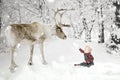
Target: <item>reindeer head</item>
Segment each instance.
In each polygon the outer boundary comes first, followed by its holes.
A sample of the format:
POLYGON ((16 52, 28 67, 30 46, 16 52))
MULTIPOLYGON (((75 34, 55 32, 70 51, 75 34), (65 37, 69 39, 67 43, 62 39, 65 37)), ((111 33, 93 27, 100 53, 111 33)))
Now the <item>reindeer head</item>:
POLYGON ((56 25, 55 24, 56 29, 55 27, 56 32, 56 36, 57 36, 62 39, 66 39, 67 38, 66 34, 65 34, 60 26, 56 25))
POLYGON ((57 9, 57 11, 55 13, 54 18, 55 22, 55 26, 56 36, 57 36, 62 39, 66 39, 67 37, 63 30, 62 31, 62 27, 70 27, 70 25, 60 23, 62 22, 61 19, 62 21, 62 17, 64 13, 67 9, 57 9), (58 23, 57 24, 56 17, 56 16, 58 12, 60 16, 60 22, 58 23), (59 13, 60 11, 64 11, 61 13, 59 13))

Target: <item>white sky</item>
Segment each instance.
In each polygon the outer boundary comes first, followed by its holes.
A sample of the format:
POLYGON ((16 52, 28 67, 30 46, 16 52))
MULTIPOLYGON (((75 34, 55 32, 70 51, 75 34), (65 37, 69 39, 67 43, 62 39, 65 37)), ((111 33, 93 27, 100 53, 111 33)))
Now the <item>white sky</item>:
POLYGON ((48 2, 52 3, 56 0, 47 0, 48 2))

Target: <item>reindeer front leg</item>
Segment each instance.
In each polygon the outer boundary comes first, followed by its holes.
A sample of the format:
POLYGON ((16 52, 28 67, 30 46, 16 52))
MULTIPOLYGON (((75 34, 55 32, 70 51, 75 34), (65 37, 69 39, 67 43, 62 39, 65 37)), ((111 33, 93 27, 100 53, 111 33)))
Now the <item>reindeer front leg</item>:
POLYGON ((47 63, 44 56, 44 52, 43 49, 44 51, 43 41, 40 46, 40 49, 42 57, 43 64, 46 65, 47 63))
POLYGON ((11 45, 11 64, 9 68, 11 72, 15 72, 14 71, 17 66, 14 60, 14 53, 16 46, 14 46, 12 47, 11 45))
POLYGON ((30 48, 30 56, 28 64, 31 65, 33 64, 33 60, 32 62, 33 57, 34 45, 31 45, 30 48))

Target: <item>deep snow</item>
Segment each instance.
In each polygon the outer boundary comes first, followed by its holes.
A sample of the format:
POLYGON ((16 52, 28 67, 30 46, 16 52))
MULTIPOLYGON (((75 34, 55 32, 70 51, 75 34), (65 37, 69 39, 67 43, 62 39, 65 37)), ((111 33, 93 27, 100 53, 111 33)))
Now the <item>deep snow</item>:
POLYGON ((10 54, 8 53, 4 54, 0 54, 0 80, 120 80, 119 75, 120 77, 120 69, 119 71, 120 65, 120 56, 116 55, 113 55, 106 53, 106 49, 104 45, 102 44, 98 44, 97 42, 85 43, 85 42, 78 39, 68 39, 64 40, 58 39, 53 39, 45 42, 45 49, 44 47, 45 55, 46 59, 48 63, 47 65, 43 65, 41 59, 41 57, 38 45, 35 46, 33 61, 33 66, 31 66, 27 65, 29 57, 29 46, 22 43, 19 48, 16 49, 15 58, 16 62, 19 66, 14 73, 10 73, 9 71, 10 59, 10 54), (94 64, 95 62, 95 65, 90 67, 91 68, 83 67, 74 67, 74 64, 77 63, 83 62, 84 60, 83 54, 80 53, 78 49, 81 48, 85 49, 83 48, 87 45, 89 45, 93 48, 92 53, 95 59, 94 64))

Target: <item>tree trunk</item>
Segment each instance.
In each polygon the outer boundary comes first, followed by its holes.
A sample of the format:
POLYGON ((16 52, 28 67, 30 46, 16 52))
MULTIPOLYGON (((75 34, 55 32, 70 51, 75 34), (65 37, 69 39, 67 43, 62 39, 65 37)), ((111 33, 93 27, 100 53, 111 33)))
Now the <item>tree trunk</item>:
MULTIPOLYGON (((83 30, 85 30, 85 42, 91 42, 91 32, 93 28, 93 23, 90 28, 89 26, 88 28, 88 25, 85 18, 83 18, 83 26, 84 26, 83 30)), ((91 20, 90 23, 92 23, 96 20, 91 20)), ((82 30, 81 33, 83 32, 82 30)))
POLYGON ((99 35, 99 39, 98 43, 104 43, 104 23, 103 25, 104 21, 102 21, 102 23, 100 25, 99 35))
POLYGON ((101 25, 100 36, 99 35, 100 39, 99 43, 104 43, 104 24, 103 26, 104 21, 102 21, 101 25))
POLYGON ((1 14, 0 16, 0 37, 1 35, 1 14))
POLYGON ((2 5, 1 7, 2 3, 1 0, 0 1, 0 37, 1 35, 1 29, 2 23, 1 19, 2 15, 1 17, 2 11, 2 5))
POLYGON ((116 2, 112 4, 116 7, 115 17, 116 16, 115 24, 119 27, 117 28, 120 28, 120 2, 116 1, 116 2))
MULTIPOLYGON (((98 35, 99 39, 98 43, 104 43, 104 23, 103 19, 99 24, 98 22, 99 26, 99 30, 100 28, 99 33, 99 37, 98 35)), ((100 13, 100 18, 102 19, 103 17, 102 6, 101 4, 100 13)), ((98 13, 98 15, 99 15, 99 14, 98 13)))
POLYGON ((85 18, 83 20, 83 24, 85 32, 85 42, 91 42, 91 33, 92 27, 89 31, 88 25, 85 18))
POLYGON ((85 37, 85 42, 91 42, 91 32, 89 30, 85 30, 85 34, 86 32, 85 37))

